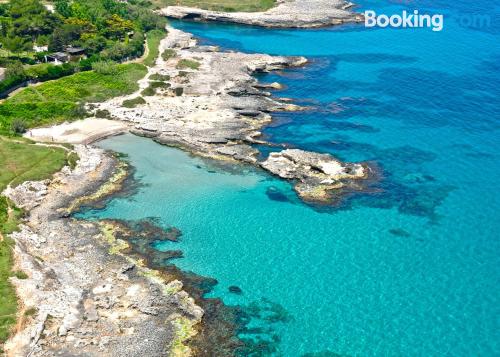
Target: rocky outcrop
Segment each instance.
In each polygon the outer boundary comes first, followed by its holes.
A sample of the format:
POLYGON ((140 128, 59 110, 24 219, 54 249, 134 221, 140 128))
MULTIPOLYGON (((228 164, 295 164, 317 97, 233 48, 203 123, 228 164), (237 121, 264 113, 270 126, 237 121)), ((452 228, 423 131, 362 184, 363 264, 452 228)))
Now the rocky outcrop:
POLYGON ((107 102, 95 104, 95 110, 106 110, 115 119, 131 122, 135 128, 131 132, 152 138, 162 144, 179 147, 199 155, 217 159, 241 161, 259 166, 281 177, 296 182, 295 189, 305 199, 329 203, 331 190, 345 186, 347 180, 360 180, 368 175, 363 165, 342 163, 326 155, 296 150, 287 150, 273 155, 262 164, 258 159, 258 151, 251 144, 268 144, 258 139, 262 128, 272 120, 270 112, 307 109, 275 98, 267 90, 277 89, 281 87, 279 83, 261 84, 251 75, 257 72, 266 72, 304 64, 308 61, 302 57, 289 57, 233 52, 218 52, 198 45, 191 35, 169 27, 169 35, 161 42, 160 53, 167 50, 174 54, 166 60, 160 58, 144 80, 140 82, 141 89, 147 88, 154 78, 168 78, 168 85, 151 96, 144 96, 146 103, 133 108, 121 107, 123 100, 135 97, 139 92, 125 98, 116 98, 107 102), (179 68, 182 61, 195 61, 197 68, 179 68), (343 172, 332 172, 337 165, 342 168, 343 172), (174 88, 182 88, 182 94, 176 93, 174 88))
POLYGON ((80 159, 75 171, 65 168, 50 181, 28 183, 9 189, 6 193, 19 207, 23 207, 28 215, 20 230, 10 235, 15 241, 16 269, 27 273, 27 279, 12 278, 23 307, 17 333, 4 347, 8 356, 164 356, 180 348, 186 352, 183 340, 196 331, 191 327, 202 320, 203 311, 182 289, 182 283, 178 281, 163 281, 158 274, 121 253, 127 247, 127 243, 115 238, 111 227, 96 222, 80 221, 65 217, 65 209, 77 198, 96 191, 115 174, 117 160, 98 149, 76 146, 80 159))
POLYGON ((349 22, 363 22, 363 16, 349 11, 355 4, 342 0, 292 0, 288 1, 279 1, 277 6, 265 12, 224 12, 205 10, 197 8, 178 6, 170 6, 159 11, 159 14, 172 18, 202 21, 207 21, 228 22, 266 27, 287 28, 311 28, 327 26, 338 25, 349 22))
POLYGON ((285 179, 292 180, 296 183, 295 188, 300 197, 307 201, 325 202, 331 200, 331 191, 341 189, 346 186, 346 181, 350 183, 354 180, 367 179, 370 169, 366 165, 349 163, 343 163, 327 154, 322 154, 295 149, 288 149, 280 152, 271 153, 267 159, 261 163, 262 167, 274 174, 285 179))

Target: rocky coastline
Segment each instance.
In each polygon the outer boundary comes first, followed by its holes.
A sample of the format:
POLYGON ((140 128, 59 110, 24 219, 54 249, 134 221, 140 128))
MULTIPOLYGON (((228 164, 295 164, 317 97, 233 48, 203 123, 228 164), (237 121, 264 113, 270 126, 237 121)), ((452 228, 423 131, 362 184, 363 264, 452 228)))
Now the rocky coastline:
MULTIPOLYGON (((27 272, 27 279, 11 278, 23 305, 16 333, 4 347, 8 356, 94 355, 111 356, 165 355, 178 356, 212 354, 229 357, 238 348, 247 348, 236 336, 243 311, 227 307, 218 299, 204 299, 203 295, 217 282, 185 272, 164 262, 183 254, 177 250, 160 255, 152 250, 148 239, 139 242, 128 233, 134 230, 120 222, 78 221, 70 214, 83 205, 99 202, 120 191, 130 172, 128 167, 112 155, 92 146, 75 145, 80 159, 75 169, 66 167, 51 180, 40 182, 27 182, 3 193, 27 213, 19 232, 11 234, 15 242, 16 269, 27 272)), ((131 95, 88 106, 99 119, 103 116, 113 120, 91 119, 64 128, 56 127, 31 132, 32 138, 49 138, 53 141, 88 144, 103 137, 127 131, 150 138, 162 144, 177 147, 203 157, 253 165, 292 182, 298 195, 306 202, 332 204, 343 191, 362 191, 372 175, 372 169, 367 163, 343 163, 330 155, 288 148, 273 153, 262 161, 254 144, 274 145, 260 139, 261 129, 272 121, 271 112, 307 110, 286 100, 273 97, 270 91, 282 88, 279 83, 259 83, 252 74, 266 72, 307 64, 306 58, 223 52, 215 47, 198 45, 193 35, 168 27, 168 36, 160 42, 160 58, 139 83, 141 90, 131 95), (144 102, 131 106, 123 105, 125 101, 133 101, 140 96, 144 102)), ((173 230, 159 236, 175 239, 180 232, 173 230)))
POLYGON ((229 160, 251 164, 294 183, 296 191, 304 201, 325 204, 334 202, 332 192, 348 187, 359 192, 375 173, 367 163, 354 164, 341 162, 328 154, 286 149, 272 154, 265 160, 258 160, 259 152, 253 144, 275 145, 260 139, 261 129, 272 121, 272 112, 307 110, 288 101, 273 97, 269 90, 281 87, 279 83, 260 83, 252 76, 257 72, 266 72, 305 65, 308 61, 302 57, 290 57, 234 52, 221 52, 215 47, 198 45, 192 35, 170 27, 167 36, 160 44, 160 53, 169 52, 168 58, 159 58, 154 66, 150 68, 148 74, 140 83, 140 90, 136 93, 91 106, 94 113, 106 113, 111 119, 130 122, 133 133, 152 138, 159 143, 180 148, 198 155, 220 160, 229 160), (160 88, 150 95, 144 95, 144 91, 157 82, 156 78, 166 78, 160 88), (145 102, 131 108, 123 107, 122 102, 133 100, 141 95, 145 102), (179 65, 188 61, 197 64, 195 68, 183 68, 179 65))
POLYGON ((363 15, 350 11, 355 6, 353 3, 343 0, 336 0, 332 1, 324 0, 296 0, 286 1, 282 0, 277 2, 277 6, 265 12, 225 12, 205 10, 197 8, 181 6, 169 6, 158 11, 159 14, 172 18, 199 21, 210 21, 234 23, 272 28, 314 28, 360 22, 364 21, 363 15))
POLYGON ((184 342, 197 333, 195 327, 201 320, 204 312, 184 290, 181 281, 163 279, 158 272, 147 267, 141 260, 122 253, 130 245, 115 236, 115 227, 102 222, 80 221, 70 217, 68 208, 76 209, 79 205, 100 199, 120 189, 126 175, 124 166, 113 156, 98 149, 80 145, 75 147, 80 159, 74 171, 67 166, 51 180, 40 182, 28 182, 4 192, 15 204, 26 212, 26 218, 19 231, 11 235, 16 242, 15 250, 16 268, 26 273, 26 279, 11 278, 16 288, 22 307, 16 333, 5 345, 6 356, 53 356, 57 355, 74 356, 157 356, 161 355, 178 356, 190 355, 190 349, 184 342))

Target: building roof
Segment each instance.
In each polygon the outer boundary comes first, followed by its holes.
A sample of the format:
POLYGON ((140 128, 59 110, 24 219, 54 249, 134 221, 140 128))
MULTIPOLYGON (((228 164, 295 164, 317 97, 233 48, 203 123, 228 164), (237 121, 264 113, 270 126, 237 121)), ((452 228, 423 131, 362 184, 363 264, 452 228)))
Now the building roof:
POLYGON ((66 60, 68 58, 68 54, 61 52, 58 52, 54 53, 47 55, 47 57, 52 58, 59 60, 66 60))
POLYGON ((69 47, 67 48, 66 48, 65 52, 69 54, 79 54, 84 52, 85 50, 84 48, 78 47, 69 47))

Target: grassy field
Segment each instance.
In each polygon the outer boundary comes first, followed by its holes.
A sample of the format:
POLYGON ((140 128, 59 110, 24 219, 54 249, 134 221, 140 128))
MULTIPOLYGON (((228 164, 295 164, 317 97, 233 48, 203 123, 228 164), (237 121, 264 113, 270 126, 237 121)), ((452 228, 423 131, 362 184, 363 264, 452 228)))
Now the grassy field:
POLYGON ((153 30, 148 32, 146 36, 147 40, 148 53, 146 57, 143 62, 146 66, 150 67, 154 66, 155 62, 159 55, 159 46, 160 42, 166 35, 166 31, 157 30, 153 30))
MULTIPOLYGON (((48 178, 55 172, 60 170, 68 161, 68 153, 64 149, 38 146, 21 139, 11 139, 0 136, 0 192, 4 190, 9 183, 14 186, 28 180, 38 180, 48 178)), ((6 340, 9 335, 12 326, 16 320, 17 300, 13 286, 9 283, 8 278, 14 275, 22 278, 26 276, 21 272, 12 272, 12 265, 13 261, 12 252, 14 242, 6 236, 17 228, 18 222, 22 212, 14 207, 5 197, 0 196, 0 352, 2 342, 6 340)))
POLYGON ((155 6, 159 7, 172 6, 178 5, 183 6, 195 7, 209 10, 231 12, 241 11, 244 12, 250 12, 265 11, 275 6, 276 0, 200 0, 154 0, 153 2, 155 6))
POLYGON ((140 64, 133 63, 129 64, 118 65, 115 73, 108 74, 98 73, 94 71, 82 72, 56 80, 45 82, 37 86, 25 88, 0 104, 0 134, 10 134, 13 121, 22 121, 27 128, 77 119, 85 116, 82 104, 90 102, 100 102, 116 96, 130 94, 138 89, 137 81, 146 75, 147 68, 140 64))

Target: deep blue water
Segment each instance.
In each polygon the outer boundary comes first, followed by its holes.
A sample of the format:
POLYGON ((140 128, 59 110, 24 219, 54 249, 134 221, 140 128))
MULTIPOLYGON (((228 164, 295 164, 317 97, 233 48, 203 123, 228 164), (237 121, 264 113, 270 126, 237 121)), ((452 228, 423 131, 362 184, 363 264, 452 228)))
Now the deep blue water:
POLYGON ((131 198, 116 198, 103 210, 86 212, 85 217, 136 219, 158 216, 165 227, 176 226, 184 232, 180 243, 168 243, 158 249, 182 249, 185 257, 174 262, 182 268, 215 278, 220 282, 211 295, 223 297, 225 303, 246 306, 255 302, 270 306, 288 316, 285 322, 254 319, 251 325, 263 327, 261 339, 279 336, 276 355, 291 356, 328 351, 351 356, 500 356, 500 213, 499 174, 500 84, 499 7, 492 2, 412 2, 409 6, 386 2, 364 1, 363 8, 389 14, 408 8, 446 14, 444 31, 435 33, 427 29, 364 29, 362 25, 316 30, 272 30, 238 26, 174 22, 175 26, 200 36, 204 42, 244 51, 306 56, 312 61, 307 67, 261 76, 261 81, 285 83, 287 89, 274 94, 314 106, 314 111, 276 114, 274 123, 263 131, 267 140, 316 151, 327 152, 349 161, 372 161, 380 167, 384 176, 375 193, 351 198, 339 209, 323 212, 299 203, 289 185, 258 171, 227 173, 175 149, 162 147, 146 139, 123 136, 104 141, 101 146, 128 154, 144 186, 131 198), (242 296, 227 291, 232 284, 243 289, 242 296), (477 15, 488 15, 490 23, 482 25, 477 15))

